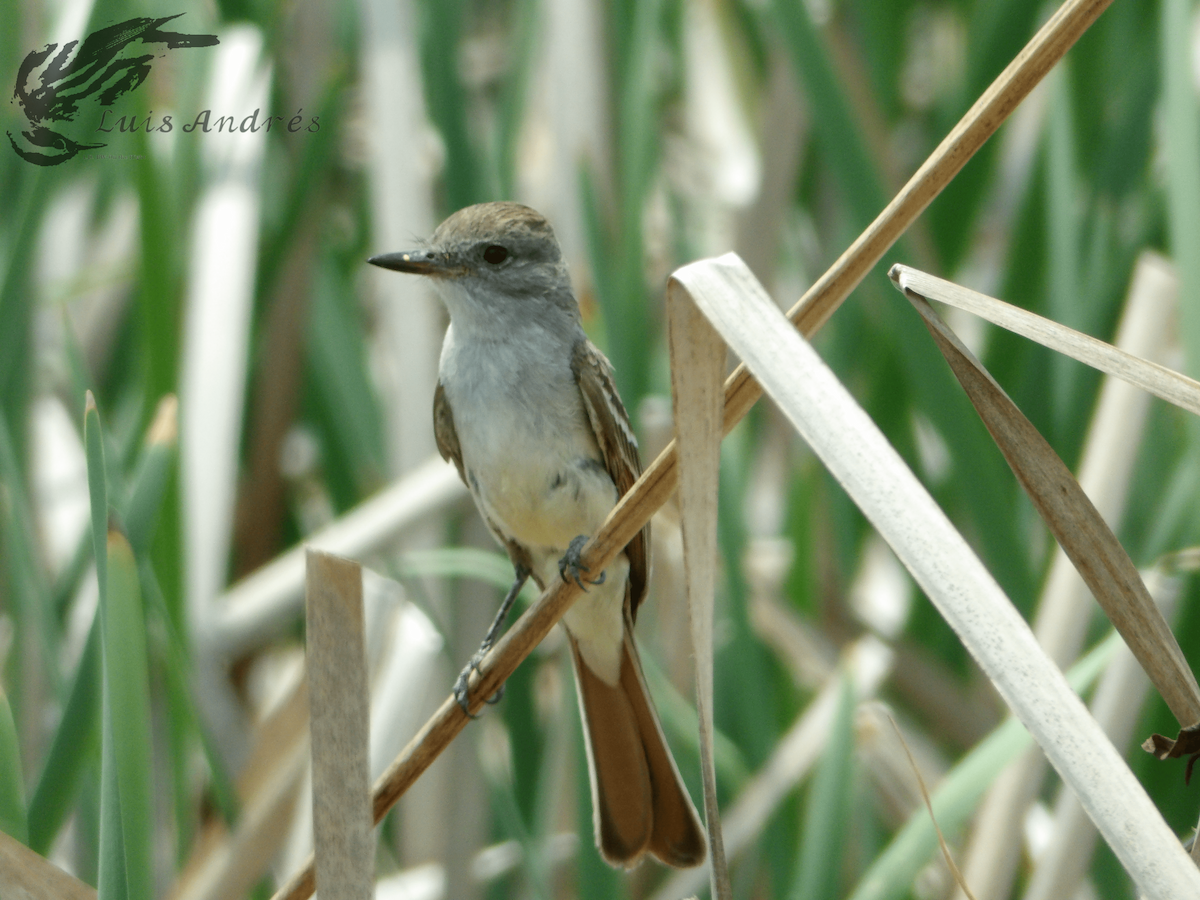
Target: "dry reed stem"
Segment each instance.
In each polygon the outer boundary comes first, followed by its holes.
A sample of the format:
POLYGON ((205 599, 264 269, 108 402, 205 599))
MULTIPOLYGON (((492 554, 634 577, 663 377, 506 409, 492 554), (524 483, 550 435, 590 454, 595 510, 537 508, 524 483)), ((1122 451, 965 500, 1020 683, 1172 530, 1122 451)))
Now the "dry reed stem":
MULTIPOLYGON (((787 314, 806 338, 811 338, 889 249, 1025 97, 1103 11, 1112 0, 1067 0, 987 89, 881 213, 787 314)), ((602 571, 671 495, 676 485, 676 448, 673 440, 618 503, 601 529, 584 548, 584 562, 594 571, 602 571)), ((483 660, 472 690, 474 712, 508 678, 524 658, 539 644, 573 601, 579 589, 572 583, 559 583, 546 591, 483 660)), ((374 791, 375 816, 377 823, 469 721, 452 697, 448 697, 376 783, 374 791)), ((762 390, 743 364, 726 380, 724 429, 727 434, 761 396, 762 390)), ((275 894, 273 900, 308 900, 315 888, 311 860, 275 894)))
POLYGON ((18 897, 27 900, 96 900, 97 894, 95 889, 59 868, 48 860, 4 832, 0 832, 0 893, 5 897, 18 897))

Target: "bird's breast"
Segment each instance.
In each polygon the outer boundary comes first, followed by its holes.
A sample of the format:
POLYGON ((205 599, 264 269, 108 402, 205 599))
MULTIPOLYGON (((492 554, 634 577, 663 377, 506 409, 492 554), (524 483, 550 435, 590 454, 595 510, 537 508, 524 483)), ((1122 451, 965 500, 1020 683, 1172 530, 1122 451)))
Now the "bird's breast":
POLYGON ((504 536, 531 548, 561 553, 575 536, 594 533, 615 504, 617 491, 604 465, 565 352, 556 354, 534 344, 497 343, 486 347, 457 346, 449 333, 442 357, 440 377, 451 409, 469 485, 480 510, 504 536))

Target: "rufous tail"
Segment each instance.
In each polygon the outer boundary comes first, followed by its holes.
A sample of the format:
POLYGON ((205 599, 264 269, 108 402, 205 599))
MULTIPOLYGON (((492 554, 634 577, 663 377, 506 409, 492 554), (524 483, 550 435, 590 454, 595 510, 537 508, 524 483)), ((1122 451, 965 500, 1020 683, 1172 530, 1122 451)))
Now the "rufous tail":
POLYGON ((604 858, 613 866, 633 868, 647 852, 668 866, 684 868, 700 865, 706 857, 706 842, 700 819, 678 772, 645 684, 637 651, 627 624, 619 681, 614 687, 607 684, 588 667, 571 640, 591 781, 596 842, 604 858))

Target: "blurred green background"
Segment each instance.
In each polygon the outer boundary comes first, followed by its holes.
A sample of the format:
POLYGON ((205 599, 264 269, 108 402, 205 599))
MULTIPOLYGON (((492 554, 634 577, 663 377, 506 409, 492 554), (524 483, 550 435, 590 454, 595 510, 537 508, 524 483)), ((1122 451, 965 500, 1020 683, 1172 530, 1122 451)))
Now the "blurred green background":
MULTIPOLYGON (((424 286, 365 266, 367 255, 408 248, 455 208, 492 198, 526 201, 550 217, 571 264, 587 330, 612 360, 647 463, 671 435, 662 286, 675 266, 736 249, 780 304, 789 307, 872 219, 1053 10, 1028 0, 411 0, 142 4, 100 0, 93 4, 2 5, 0 72, 10 85, 27 54, 125 20, 182 14, 163 29, 218 36, 217 47, 141 46, 150 74, 106 108, 138 131, 96 132, 106 107, 81 100, 73 139, 107 143, 52 166, 35 165, 0 144, 0 651, 6 707, 0 710, 0 827, 91 883, 104 882, 104 854, 126 850, 128 896, 188 896, 178 875, 208 822, 239 820, 234 780, 301 645, 301 612, 229 648, 214 640, 226 588, 427 460, 434 451, 429 412, 444 315, 424 286), (146 634, 104 636, 97 614, 88 482, 103 485, 133 549, 132 562, 108 541, 108 609, 127 575, 146 634), (100 760, 111 730, 146 733, 143 808, 112 850, 100 760), (143 652, 141 690, 102 705, 99 658, 143 652), (271 130, 184 131, 204 110, 242 122, 257 109, 271 130), (180 441, 146 434, 164 396, 179 396, 180 441), (104 438, 84 454, 84 396, 93 390, 104 438)), ((1020 610, 1034 617, 1053 545, 912 311, 884 276, 891 262, 913 264, 1111 341, 1141 253, 1163 253, 1179 278, 1179 304, 1155 358, 1200 375, 1200 148, 1193 2, 1115 2, 838 311, 816 340, 818 349, 922 478, 1020 610)), ((765 402, 728 439, 723 452, 716 674, 720 799, 732 807, 824 685, 837 687, 838 653, 871 632, 896 654, 879 694, 895 708, 933 783, 1003 719, 1003 709, 948 628, 873 543, 863 518, 765 402)), ((652 896, 667 874, 651 863, 628 875, 608 870, 591 846, 591 815, 569 674, 553 645, 521 667, 504 697, 381 830, 380 877, 435 863, 446 896, 652 896), (465 864, 493 844, 513 854, 509 864, 465 864)), ((782 788, 733 861, 736 896, 848 897, 918 801, 904 764, 889 771, 846 691, 824 757, 782 788)), ((437 665, 418 675, 426 708, 442 698, 479 637, 508 575, 468 504, 456 495, 422 526, 380 543, 367 562, 397 578, 446 639, 437 665), (469 552, 436 557, 434 547, 486 549, 485 577, 469 552)), ((1123 438, 1137 448, 1117 533, 1139 567, 1198 542, 1200 431, 1182 412, 1158 403, 1123 438)), ((952 318, 1006 390, 1073 469, 1078 464, 1101 381, 1095 373, 1014 336, 952 318)), ((675 524, 669 507, 656 525, 657 587, 638 627, 668 734, 694 791, 698 773, 675 524)), ((1135 740, 1122 749, 1176 832, 1187 835, 1198 814, 1179 762, 1157 763, 1135 746, 1151 731, 1174 732, 1158 698, 1129 710, 1135 740)), ((297 856, 282 824, 248 894, 265 897, 297 856)), ((1084 876, 1097 898, 1133 897, 1131 885, 1102 846, 1084 876)), ((1200 636, 1194 582, 1183 575, 1175 632, 1189 657, 1200 636)), ((939 862, 890 887, 894 896, 940 897, 949 884, 939 862)), ((1009 896, 1022 896, 1033 864, 1022 833, 1014 835, 1020 857, 1009 896)), ((15 99, 0 114, 12 140, 28 125, 15 99)), ((1059 789, 1051 776, 1038 796, 1044 813, 1059 789)), ((1108 632, 1097 611, 1089 643, 1108 632)), ((960 852, 969 828, 948 831, 960 852)))

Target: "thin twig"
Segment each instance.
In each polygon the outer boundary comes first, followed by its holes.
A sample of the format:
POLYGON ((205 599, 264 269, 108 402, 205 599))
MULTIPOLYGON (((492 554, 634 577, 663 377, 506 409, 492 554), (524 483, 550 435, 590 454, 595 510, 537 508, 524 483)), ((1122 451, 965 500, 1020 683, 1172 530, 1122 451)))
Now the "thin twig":
POLYGON ((943 857, 956 884, 970 900, 976 899, 954 859, 953 855, 937 820, 926 784, 917 765, 910 748, 893 716, 888 711, 887 715, 905 753, 934 828, 943 857))
MULTIPOLYGON (((1112 0, 1067 0, 989 87, 883 211, 791 309, 788 316, 808 339, 816 332, 919 215, 1098 16, 1112 0)), ((583 549, 584 562, 593 570, 602 572, 676 489, 676 448, 673 440, 618 503, 600 530, 583 549)), ((573 601, 579 590, 573 583, 560 582, 545 592, 483 660, 471 696, 489 698, 543 639, 573 601)), ((465 726, 469 719, 450 696, 378 780, 374 789, 375 818, 377 822, 465 726)), ((727 434, 761 396, 762 389, 742 365, 726 381, 724 429, 727 434)), ((277 892, 272 900, 308 900, 315 888, 311 860, 277 892)))

